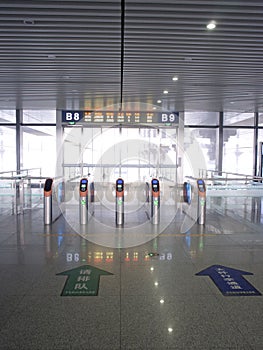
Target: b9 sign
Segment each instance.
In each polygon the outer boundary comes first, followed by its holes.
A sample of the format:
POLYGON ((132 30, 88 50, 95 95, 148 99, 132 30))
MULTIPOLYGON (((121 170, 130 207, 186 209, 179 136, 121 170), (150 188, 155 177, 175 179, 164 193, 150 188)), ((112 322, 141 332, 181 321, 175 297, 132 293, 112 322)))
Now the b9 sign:
POLYGON ((173 113, 169 113, 169 112, 167 113, 161 113, 161 122, 164 123, 177 123, 179 122, 179 118, 178 114, 174 112, 173 113))

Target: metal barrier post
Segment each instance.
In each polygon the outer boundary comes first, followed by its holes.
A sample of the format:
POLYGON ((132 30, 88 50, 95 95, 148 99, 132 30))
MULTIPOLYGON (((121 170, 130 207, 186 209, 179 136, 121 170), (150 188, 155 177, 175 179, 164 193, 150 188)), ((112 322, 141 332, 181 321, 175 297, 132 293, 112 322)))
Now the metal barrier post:
POLYGON ((159 224, 160 220, 160 191, 159 180, 155 179, 152 179, 151 184, 151 218, 152 224, 156 225, 159 224))
POLYGON ((203 179, 199 179, 197 180, 198 196, 197 215, 198 224, 203 225, 205 224, 206 218, 206 188, 205 183, 203 179))
POLYGON ((44 224, 47 225, 51 224, 52 222, 52 189, 53 179, 49 178, 47 179, 46 179, 44 187, 44 224))
POLYGON ((79 208, 80 220, 80 224, 83 225, 87 224, 88 220, 88 180, 85 178, 84 178, 80 180, 79 195, 79 208))
POLYGON ((124 183, 123 179, 119 178, 116 181, 116 226, 123 226, 124 224, 124 183))
POLYGON ((95 189, 94 182, 93 180, 90 184, 90 211, 91 215, 94 215, 94 210, 95 194, 95 189))

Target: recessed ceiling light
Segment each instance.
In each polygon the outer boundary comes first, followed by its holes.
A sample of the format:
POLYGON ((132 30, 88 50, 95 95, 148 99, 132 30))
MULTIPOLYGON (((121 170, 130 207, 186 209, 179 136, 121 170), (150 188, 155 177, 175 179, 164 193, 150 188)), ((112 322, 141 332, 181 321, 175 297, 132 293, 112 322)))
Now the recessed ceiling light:
POLYGON ((156 110, 156 109, 155 105, 152 109, 155 110, 156 110))
POLYGON ((157 103, 162 103, 162 100, 157 100, 157 103))
POLYGON ((171 79, 174 81, 178 81, 178 76, 175 76, 171 79))
POLYGON ((164 94, 168 94, 168 91, 166 90, 163 91, 164 94))
POLYGON ((35 23, 33 19, 26 19, 22 22, 26 25, 34 25, 35 23))
POLYGON ((51 59, 56 59, 56 55, 52 54, 50 54, 46 56, 48 57, 46 58, 51 59))
POLYGON ((208 23, 206 27, 208 30, 212 30, 216 28, 216 22, 214 21, 212 21, 208 23))

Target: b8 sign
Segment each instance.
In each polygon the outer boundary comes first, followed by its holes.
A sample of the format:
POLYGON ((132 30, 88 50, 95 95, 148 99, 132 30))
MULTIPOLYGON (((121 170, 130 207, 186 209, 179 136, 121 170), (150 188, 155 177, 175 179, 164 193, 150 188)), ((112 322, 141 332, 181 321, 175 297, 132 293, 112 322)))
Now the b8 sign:
POLYGON ((80 121, 83 117, 83 112, 81 111, 62 111, 62 122, 76 122, 80 121))

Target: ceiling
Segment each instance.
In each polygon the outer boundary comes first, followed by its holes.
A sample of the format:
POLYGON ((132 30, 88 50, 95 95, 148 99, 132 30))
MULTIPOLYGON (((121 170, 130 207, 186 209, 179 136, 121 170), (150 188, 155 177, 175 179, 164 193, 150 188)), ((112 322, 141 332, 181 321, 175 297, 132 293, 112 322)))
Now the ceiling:
POLYGON ((242 1, 228 0, 142 0, 94 0, 0 0, 0 109, 24 108, 29 109, 99 109, 114 105, 127 109, 145 103, 172 110, 231 111, 263 111, 263 0, 242 1), (212 19, 217 25, 214 30, 209 30, 205 27, 212 19), (175 76, 179 77, 177 81, 171 80, 175 76))

